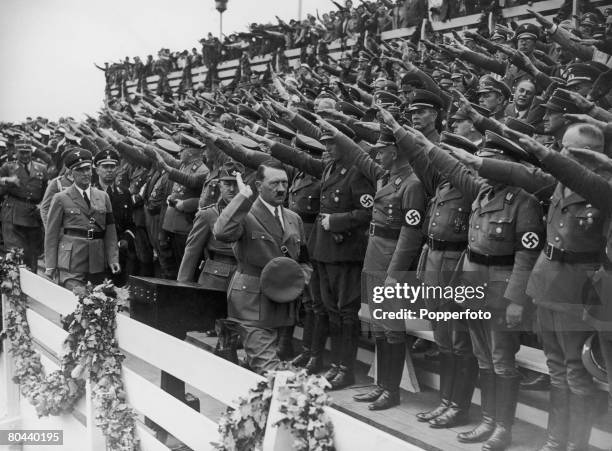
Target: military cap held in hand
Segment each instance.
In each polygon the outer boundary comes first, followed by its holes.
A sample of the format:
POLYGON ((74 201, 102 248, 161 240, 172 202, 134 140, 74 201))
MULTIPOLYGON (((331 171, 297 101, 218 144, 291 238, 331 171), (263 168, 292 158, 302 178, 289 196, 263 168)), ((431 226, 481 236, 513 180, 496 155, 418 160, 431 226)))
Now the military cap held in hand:
POLYGON ((260 286, 262 293, 272 301, 280 303, 287 303, 295 301, 302 293, 305 285, 305 278, 301 266, 293 259, 286 257, 276 257, 268 262, 261 272, 260 281, 260 286))

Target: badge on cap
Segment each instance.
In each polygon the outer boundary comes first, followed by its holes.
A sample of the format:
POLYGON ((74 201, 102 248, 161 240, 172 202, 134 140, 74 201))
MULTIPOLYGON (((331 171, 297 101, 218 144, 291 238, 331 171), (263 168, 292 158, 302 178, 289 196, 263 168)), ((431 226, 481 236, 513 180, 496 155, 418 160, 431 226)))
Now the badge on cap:
POLYGON ((521 239, 521 243, 525 249, 534 249, 538 247, 540 242, 540 240, 537 234, 533 232, 527 232, 522 235, 521 239))
POLYGON ((421 222, 421 218, 422 220, 421 214, 418 210, 414 209, 411 209, 406 212, 405 217, 406 224, 410 226, 418 226, 421 222))
POLYGON ((372 207, 373 203, 373 196, 369 194, 365 194, 360 197, 360 203, 364 208, 368 208, 372 207))

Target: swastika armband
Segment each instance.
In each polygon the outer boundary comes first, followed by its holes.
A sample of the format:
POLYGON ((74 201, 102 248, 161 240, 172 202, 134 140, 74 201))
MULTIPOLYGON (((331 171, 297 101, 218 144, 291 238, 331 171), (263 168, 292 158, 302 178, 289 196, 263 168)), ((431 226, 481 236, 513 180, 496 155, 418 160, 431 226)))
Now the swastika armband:
POLYGON ((539 250, 543 248, 544 242, 544 238, 541 233, 530 231, 519 233, 517 236, 516 250, 539 250))
POLYGON ((359 200, 362 207, 366 208, 370 208, 373 206, 374 200, 372 195, 368 194, 365 194, 361 195, 359 200))
POLYGON ((422 212, 416 209, 408 209, 404 216, 404 224, 409 227, 421 227, 423 220, 423 216, 422 212))

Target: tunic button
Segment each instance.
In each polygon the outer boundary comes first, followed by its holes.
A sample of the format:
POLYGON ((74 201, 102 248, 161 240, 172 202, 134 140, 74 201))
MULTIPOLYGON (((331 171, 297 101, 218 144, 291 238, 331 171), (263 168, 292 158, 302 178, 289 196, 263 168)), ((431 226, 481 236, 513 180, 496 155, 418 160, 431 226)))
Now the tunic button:
POLYGON ((214 273, 216 274, 218 271, 219 270, 215 270, 214 273))
POLYGON ((444 202, 440 202, 439 205, 442 206, 444 205, 444 202))
POLYGON ((478 225, 476 225, 475 228, 478 229, 481 227, 478 225))
POLYGON ((246 290, 246 286, 242 286, 243 291, 245 288, 246 290))
POLYGON ((588 212, 587 215, 587 217, 592 217, 593 216, 592 212, 588 212))
POLYGON ((495 233, 500 233, 502 232, 502 228, 501 227, 497 227, 495 231, 497 232, 495 233))
POLYGON ((554 239, 556 241, 560 241, 560 239, 557 235, 554 239))
POLYGON ((264 239, 266 237, 263 235, 262 234, 261 239, 264 239))
POLYGON ((440 213, 438 212, 436 212, 436 216, 440 216, 440 213))
POLYGON ((434 222, 433 221, 432 226, 436 226, 436 223, 434 222))
POLYGON ((458 207, 458 211, 461 212, 462 210, 461 206, 459 209, 458 207))
POLYGON ((473 237, 472 236, 471 241, 475 241, 475 238, 473 237))
POLYGON ((559 225, 561 227, 565 226, 564 225, 563 222, 560 222, 559 225))

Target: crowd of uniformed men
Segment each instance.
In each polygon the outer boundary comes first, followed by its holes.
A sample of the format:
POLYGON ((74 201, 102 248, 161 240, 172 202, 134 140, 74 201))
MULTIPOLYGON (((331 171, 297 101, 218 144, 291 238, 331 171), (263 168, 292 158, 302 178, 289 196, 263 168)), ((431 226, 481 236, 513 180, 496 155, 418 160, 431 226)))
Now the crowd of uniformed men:
MULTIPOLYGON (((481 421, 456 437, 462 442, 482 442, 486 451, 509 447, 520 379, 515 357, 525 337, 543 348, 550 375, 549 418, 545 450, 587 450, 599 392, 581 357, 584 341, 598 341, 604 363, 612 367, 612 230, 609 225, 612 208, 612 97, 610 36, 600 34, 605 21, 598 11, 582 14, 576 28, 568 21, 554 24, 535 12, 535 21, 514 28, 498 27, 489 37, 467 32, 446 44, 425 43, 424 51, 408 40, 380 44, 375 62, 348 56, 337 65, 303 66, 287 74, 270 69, 258 79, 244 78, 227 89, 166 100, 144 91, 126 100, 109 99, 100 116, 80 122, 67 118, 55 123, 40 118, 2 126, 0 184, 3 247, 23 247, 26 264, 35 271, 44 247, 44 274, 71 289, 111 276, 116 284, 125 285, 130 274, 198 282, 210 290, 209 316, 236 324, 251 369, 260 373, 278 368, 285 359, 314 373, 323 371, 333 390, 352 385, 361 323, 358 315, 361 305, 371 303, 372 288, 406 282, 435 286, 481 285, 487 293, 480 305, 430 299, 425 306, 430 310, 455 311, 471 308, 489 312, 492 318, 432 323, 440 366, 440 404, 417 418, 437 429, 466 424, 476 380, 481 390, 481 421), (296 357, 290 346, 296 322, 303 326, 302 350, 296 357), (331 342, 331 364, 324 368, 323 352, 328 336, 331 342)), ((374 410, 397 406, 407 346, 404 322, 369 319, 376 345, 376 387, 354 397, 374 410)), ((389 310, 410 307, 395 298, 385 306, 389 310)))

